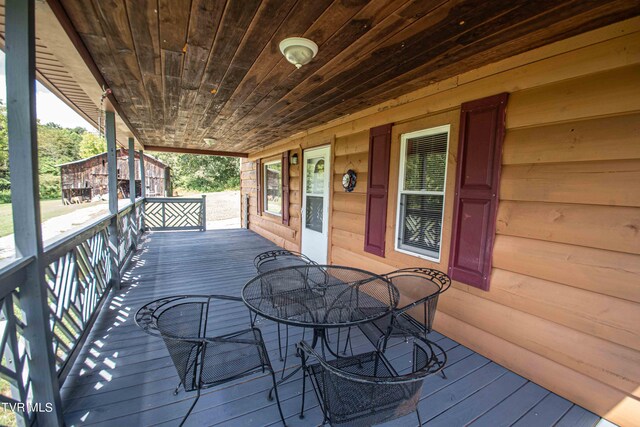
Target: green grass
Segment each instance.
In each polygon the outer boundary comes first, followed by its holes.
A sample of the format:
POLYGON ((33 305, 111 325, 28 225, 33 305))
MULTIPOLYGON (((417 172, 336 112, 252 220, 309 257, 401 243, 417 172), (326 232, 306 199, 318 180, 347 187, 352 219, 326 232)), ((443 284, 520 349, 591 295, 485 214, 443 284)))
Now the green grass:
MULTIPOLYGON (((41 208, 41 221, 43 222, 49 219, 69 213, 79 209, 105 203, 107 202, 96 202, 80 204, 66 205, 62 204, 61 200, 57 199, 58 200, 42 200, 40 204, 41 208)), ((0 204, 0 237, 8 235, 13 233, 13 224, 12 205, 10 204, 0 204)))

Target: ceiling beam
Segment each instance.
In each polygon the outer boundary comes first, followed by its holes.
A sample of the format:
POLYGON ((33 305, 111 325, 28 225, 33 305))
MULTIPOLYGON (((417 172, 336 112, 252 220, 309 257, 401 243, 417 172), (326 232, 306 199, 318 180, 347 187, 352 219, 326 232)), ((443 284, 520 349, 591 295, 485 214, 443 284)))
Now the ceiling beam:
POLYGON ((236 152, 220 151, 197 149, 177 147, 161 146, 155 146, 145 145, 144 147, 145 151, 165 152, 207 155, 232 157, 247 158, 249 153, 236 152))

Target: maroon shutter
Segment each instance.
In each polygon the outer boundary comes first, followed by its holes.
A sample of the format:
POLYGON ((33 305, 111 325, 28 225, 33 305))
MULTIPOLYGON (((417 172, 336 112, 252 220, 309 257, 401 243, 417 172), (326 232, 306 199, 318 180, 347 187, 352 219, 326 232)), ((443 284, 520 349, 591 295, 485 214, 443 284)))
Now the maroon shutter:
POLYGON ((289 184, 290 180, 289 171, 289 151, 285 151, 282 155, 282 223, 285 225, 289 225, 289 184))
POLYGON ((385 252, 386 218, 387 213, 388 185, 392 123, 370 129, 367 193, 366 204, 365 238, 364 251, 383 257, 385 252))
POLYGON ((261 215, 262 211, 262 182, 261 178, 262 174, 262 164, 260 159, 256 159, 256 200, 257 215, 261 215))
POLYGON ((505 128, 505 109, 509 93, 501 94, 462 104, 454 212, 453 232, 449 265, 449 275, 453 279, 485 290, 489 290, 493 244, 495 233, 502 151, 505 128))

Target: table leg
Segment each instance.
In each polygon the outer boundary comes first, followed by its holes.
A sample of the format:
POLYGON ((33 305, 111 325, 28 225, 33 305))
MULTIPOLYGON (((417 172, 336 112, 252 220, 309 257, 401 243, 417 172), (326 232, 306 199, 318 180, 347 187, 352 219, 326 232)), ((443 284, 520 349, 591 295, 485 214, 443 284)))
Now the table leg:
MULTIPOLYGON (((313 337, 311 347, 314 349, 319 341, 324 345, 326 338, 324 331, 324 329, 320 328, 314 328, 313 337)), ((281 377, 281 379, 275 383, 279 385, 288 380, 292 377, 302 369, 302 364, 294 369, 290 373, 285 376, 281 377)), ((269 397, 271 398, 274 388, 273 386, 269 392, 269 397)))
MULTIPOLYGON (((315 349, 319 342, 320 343, 322 352, 324 358, 325 354, 325 346, 333 356, 337 358, 341 357, 332 350, 329 345, 325 328, 314 328, 313 337, 311 347, 315 349)), ((288 380, 292 377, 302 369, 302 364, 294 369, 288 374, 275 383, 279 385, 288 380)), ((269 392, 269 398, 271 398, 274 388, 273 386, 269 392)))
MULTIPOLYGON (((326 329, 322 329, 320 330, 319 331, 319 337, 321 341, 323 357, 326 359, 324 350, 326 346, 326 348, 329 352, 332 355, 336 358, 341 358, 342 356, 332 350, 326 333, 326 329)), ((314 340, 315 338, 315 329, 314 331, 314 340)), ((338 345, 339 347, 339 343, 338 341, 338 345)))

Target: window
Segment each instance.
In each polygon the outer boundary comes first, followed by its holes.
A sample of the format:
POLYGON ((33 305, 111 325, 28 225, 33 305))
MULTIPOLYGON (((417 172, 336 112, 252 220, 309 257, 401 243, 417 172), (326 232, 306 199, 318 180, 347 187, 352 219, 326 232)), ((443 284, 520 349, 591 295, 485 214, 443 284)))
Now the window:
POLYGON ((398 219, 396 235, 396 250, 436 261, 440 260, 446 177, 449 131, 450 127, 447 125, 402 135, 401 146, 398 209, 398 219))
POLYGON ((264 190, 263 197, 265 212, 276 215, 282 215, 282 164, 280 159, 276 161, 268 162, 264 164, 264 182, 263 186, 264 190))

